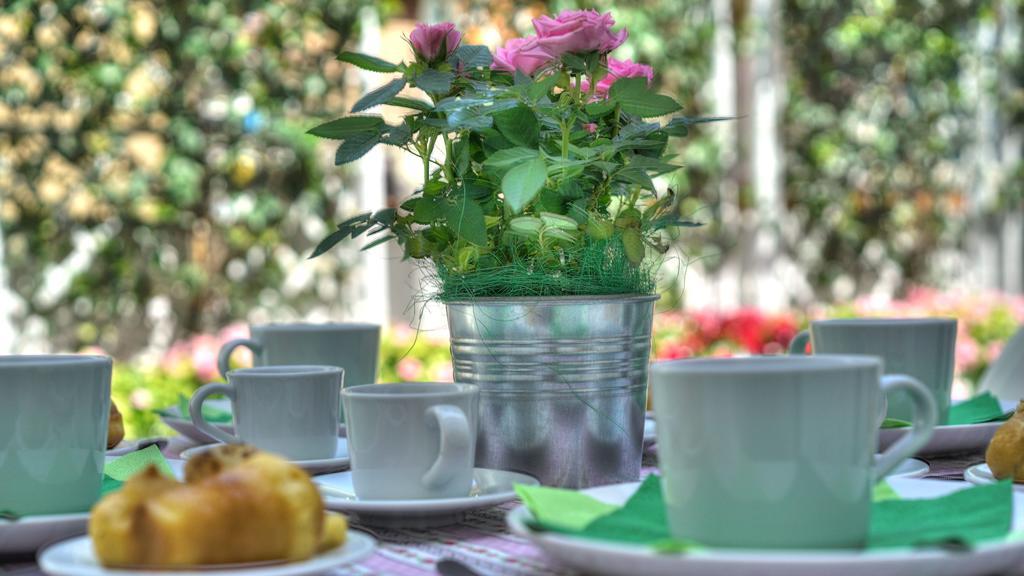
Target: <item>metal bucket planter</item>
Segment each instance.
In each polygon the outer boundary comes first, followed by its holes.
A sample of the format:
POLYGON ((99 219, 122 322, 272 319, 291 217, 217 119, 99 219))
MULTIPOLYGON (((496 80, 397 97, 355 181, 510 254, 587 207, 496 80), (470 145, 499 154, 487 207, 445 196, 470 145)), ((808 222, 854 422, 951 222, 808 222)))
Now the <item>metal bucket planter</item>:
POLYGON ((653 311, 658 296, 624 296, 521 298, 485 298, 447 303, 455 381, 479 385, 481 391, 476 467, 519 471, 535 476, 545 485, 577 488, 638 480, 640 471, 653 311))

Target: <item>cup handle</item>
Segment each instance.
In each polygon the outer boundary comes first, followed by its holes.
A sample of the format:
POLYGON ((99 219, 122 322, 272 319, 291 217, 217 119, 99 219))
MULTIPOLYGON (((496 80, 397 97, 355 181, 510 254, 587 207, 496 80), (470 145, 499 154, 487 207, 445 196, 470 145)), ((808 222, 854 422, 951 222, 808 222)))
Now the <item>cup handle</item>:
POLYGON ((225 378, 230 368, 230 356, 237 347, 244 346, 250 349, 256 355, 262 354, 262 345, 257 341, 250 339, 234 339, 224 344, 219 351, 217 366, 222 377, 225 378))
POLYGON ((235 400, 235 389, 228 384, 220 383, 210 383, 199 388, 193 395, 189 404, 189 412, 194 425, 204 433, 216 440, 231 444, 242 443, 239 438, 204 420, 202 416, 202 406, 207 397, 213 394, 223 394, 229 397, 233 407, 235 400))
POLYGON ((806 355, 806 346, 810 336, 810 332, 807 330, 801 330, 791 341, 789 345, 789 354, 794 355, 806 355))
POLYGON ((426 410, 427 416, 437 422, 440 434, 440 446, 438 455, 435 461, 421 479, 422 484, 429 488, 438 488, 451 481, 456 471, 460 469, 470 457, 471 435, 468 421, 464 412, 459 407, 452 405, 435 405, 426 410))
POLYGON ((937 410, 931 394, 918 380, 903 374, 881 376, 881 387, 883 394, 893 390, 903 389, 911 395, 914 405, 914 411, 911 429, 877 459, 874 469, 874 481, 878 482, 905 459, 912 456, 927 444, 931 437, 937 420, 937 410))

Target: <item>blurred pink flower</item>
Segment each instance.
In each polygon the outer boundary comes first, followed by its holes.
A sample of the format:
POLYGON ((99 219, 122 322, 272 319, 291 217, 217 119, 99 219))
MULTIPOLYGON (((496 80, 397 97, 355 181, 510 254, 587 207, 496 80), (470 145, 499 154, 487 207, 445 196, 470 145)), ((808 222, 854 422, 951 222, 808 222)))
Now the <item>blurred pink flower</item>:
POLYGON ((461 33, 455 30, 455 25, 449 21, 435 25, 417 24, 409 39, 415 53, 418 59, 425 62, 432 62, 445 59, 457 49, 461 41, 461 33))
POLYGON ((421 373, 423 366, 420 360, 408 356, 403 358, 397 363, 396 371, 401 381, 413 381, 421 379, 421 373))
POLYGON ((210 381, 218 377, 217 360, 221 342, 216 338, 212 336, 204 334, 200 334, 192 338, 190 342, 191 348, 191 356, 193 367, 198 378, 204 381, 210 381))
POLYGON ((621 45, 629 35, 625 28, 615 33, 611 29, 615 22, 610 13, 601 14, 595 10, 567 10, 562 12, 555 18, 545 15, 533 20, 540 45, 554 57, 558 57, 567 52, 581 53, 594 52, 607 53, 621 45))
POLYGON ((130 393, 129 400, 132 407, 137 410, 150 410, 153 406, 153 394, 149 389, 143 388, 137 388, 130 393))
POLYGON ((528 37, 511 39, 502 47, 497 49, 493 58, 491 69, 513 72, 517 69, 524 74, 531 75, 538 69, 551 61, 553 57, 547 50, 540 46, 536 36, 526 36, 528 37))

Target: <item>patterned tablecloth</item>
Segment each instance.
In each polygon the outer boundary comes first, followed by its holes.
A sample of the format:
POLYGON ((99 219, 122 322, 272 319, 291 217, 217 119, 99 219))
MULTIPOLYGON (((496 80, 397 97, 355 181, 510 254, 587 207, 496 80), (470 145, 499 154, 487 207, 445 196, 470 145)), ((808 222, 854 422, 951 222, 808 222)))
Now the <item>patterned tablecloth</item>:
MULTIPOLYGON (((413 576, 436 574, 435 565, 442 558, 454 558, 489 575, 536 575, 545 576, 574 574, 571 571, 561 568, 525 540, 509 534, 504 519, 504 514, 516 504, 511 504, 469 513, 462 523, 450 526, 426 530, 410 530, 370 528, 354 524, 352 528, 372 534, 379 542, 379 547, 373 556, 356 565, 347 566, 330 573, 338 576, 345 574, 413 576)), ((969 453, 927 459, 932 470, 927 477, 951 480, 962 480, 965 468, 984 460, 982 453, 969 453)), ((31 561, 9 562, 0 559, 0 576, 26 576, 42 574, 31 561)), ((643 475, 647 475, 655 470, 656 463, 654 455, 645 456, 643 475)), ((173 458, 183 447, 173 442, 166 451, 173 458)))

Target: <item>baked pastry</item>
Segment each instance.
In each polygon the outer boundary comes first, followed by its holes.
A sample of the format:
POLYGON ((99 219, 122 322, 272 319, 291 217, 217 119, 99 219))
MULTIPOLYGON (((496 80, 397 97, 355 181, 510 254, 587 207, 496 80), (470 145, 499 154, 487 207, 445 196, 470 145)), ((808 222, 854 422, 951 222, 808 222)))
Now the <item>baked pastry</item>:
POLYGON ((105 566, 118 567, 177 568, 214 564, 304 560, 318 552, 344 543, 348 525, 343 516, 325 512, 319 492, 305 472, 281 458, 244 446, 221 446, 192 459, 186 466, 186 483, 161 475, 154 466, 129 479, 119 491, 105 497, 93 508, 89 523, 89 531, 99 561, 105 566))
POLYGON ((111 402, 108 422, 107 449, 111 449, 118 445, 123 440, 125 433, 122 415, 121 414, 112 400, 111 402))
POLYGON ((1012 478, 1016 482, 1024 482, 1024 399, 1018 405, 1013 415, 997 429, 986 451, 986 461, 994 476, 998 479, 1012 478))

